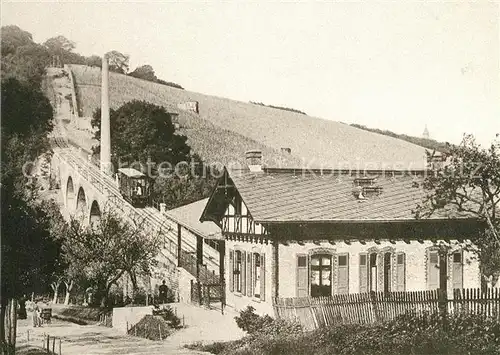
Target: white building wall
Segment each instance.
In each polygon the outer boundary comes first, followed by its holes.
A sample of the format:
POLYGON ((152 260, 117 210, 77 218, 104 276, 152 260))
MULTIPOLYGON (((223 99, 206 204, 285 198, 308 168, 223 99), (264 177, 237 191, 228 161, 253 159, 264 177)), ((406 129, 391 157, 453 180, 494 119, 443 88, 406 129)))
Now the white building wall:
POLYGON ((225 273, 226 283, 226 305, 238 311, 245 309, 249 305, 253 306, 258 314, 268 314, 273 316, 271 279, 272 269, 271 265, 272 255, 272 244, 266 244, 242 242, 226 240, 226 250, 225 261, 226 269, 225 273), (265 300, 263 301, 256 299, 251 296, 239 294, 235 292, 230 292, 230 272, 229 251, 231 250, 241 250, 250 253, 256 253, 265 254, 265 300))
MULTIPOLYGON (((428 248, 433 247, 434 243, 430 241, 419 242, 414 240, 409 243, 401 241, 394 242, 382 241, 378 244, 372 241, 362 244, 354 240, 350 245, 343 242, 337 242, 333 245, 328 242, 322 242, 318 245, 308 241, 302 245, 295 243, 287 245, 279 244, 279 297, 297 297, 297 254, 308 254, 320 249, 330 251, 335 254, 348 253, 349 257, 349 293, 360 293, 359 276, 359 253, 366 253, 373 248, 380 250, 391 248, 396 253, 405 252, 405 291, 416 291, 427 290, 427 256, 428 248)), ((239 295, 230 291, 229 283, 226 291, 226 299, 228 306, 233 307, 238 311, 251 304, 259 314, 273 314, 272 303, 272 281, 271 277, 272 245, 260 244, 245 242, 226 241, 226 280, 229 282, 229 250, 239 249, 248 252, 266 253, 266 297, 265 302, 255 300, 248 296, 239 295)), ((479 263, 476 257, 470 252, 464 252, 463 263, 463 288, 480 288, 480 280, 479 263)), ((452 295, 451 264, 448 268, 448 291, 450 296, 452 295)))

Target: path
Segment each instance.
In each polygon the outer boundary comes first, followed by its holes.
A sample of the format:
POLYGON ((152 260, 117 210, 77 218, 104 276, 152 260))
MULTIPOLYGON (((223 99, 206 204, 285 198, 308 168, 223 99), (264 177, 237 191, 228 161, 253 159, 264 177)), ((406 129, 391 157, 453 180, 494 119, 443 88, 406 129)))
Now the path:
MULTIPOLYGON (((123 334, 112 328, 94 325, 83 326, 57 320, 53 320, 52 324, 47 324, 40 328, 32 328, 27 321, 19 321, 18 328, 17 348, 27 344, 27 332, 30 331, 30 345, 41 346, 44 333, 62 339, 62 355, 98 355, 112 354, 147 355, 165 354, 172 355, 207 354, 203 352, 183 348, 184 345, 198 342, 209 343, 217 341, 226 341, 238 339, 245 334, 236 326, 234 319, 235 313, 230 311, 224 315, 217 311, 210 310, 187 304, 175 304, 172 308, 176 308, 178 316, 183 316, 186 327, 177 331, 163 341, 153 341, 123 334)), ((56 343, 56 353, 58 350, 58 343, 56 343)), ((30 314, 27 320, 31 320, 30 314)))

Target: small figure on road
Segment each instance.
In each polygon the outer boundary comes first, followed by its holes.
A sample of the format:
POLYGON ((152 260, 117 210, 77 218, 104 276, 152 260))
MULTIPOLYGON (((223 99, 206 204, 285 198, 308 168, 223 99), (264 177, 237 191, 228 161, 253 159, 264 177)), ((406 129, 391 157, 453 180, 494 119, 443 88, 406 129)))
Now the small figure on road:
POLYGON ((167 303, 168 289, 168 288, 165 283, 165 280, 163 280, 162 284, 159 288, 159 299, 160 303, 167 303))
POLYGON ((41 317, 41 311, 38 305, 35 303, 33 310, 32 319, 33 317, 33 327, 40 327, 42 326, 41 317))
POLYGON ((24 296, 19 300, 19 310, 18 315, 19 319, 27 319, 26 303, 27 297, 26 299, 26 295, 22 295, 24 296))

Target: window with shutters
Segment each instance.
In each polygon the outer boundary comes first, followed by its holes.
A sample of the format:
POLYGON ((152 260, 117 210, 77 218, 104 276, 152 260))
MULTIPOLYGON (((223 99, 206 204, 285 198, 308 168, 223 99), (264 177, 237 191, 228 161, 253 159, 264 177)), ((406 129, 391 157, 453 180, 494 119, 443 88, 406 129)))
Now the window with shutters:
POLYGON ((233 280, 234 284, 233 288, 235 292, 242 292, 242 281, 243 275, 242 270, 243 272, 242 262, 243 264, 242 258, 243 260, 242 252, 238 250, 237 249, 234 253, 234 257, 233 276, 233 280))
POLYGON ((463 255, 462 251, 458 251, 460 252, 454 252, 452 255, 452 279, 453 289, 462 289, 463 287, 463 255))
POLYGON ((261 271, 261 267, 260 265, 261 261, 261 257, 259 253, 253 253, 253 267, 252 271, 253 289, 253 296, 257 298, 260 298, 260 290, 261 276, 262 278, 261 271))
POLYGON ((439 253, 437 250, 428 250, 427 275, 427 285, 428 289, 435 289, 439 288, 440 284, 439 253))
POLYGON ((321 254, 316 255, 312 255, 310 263, 311 263, 311 297, 332 296, 332 289, 331 285, 332 281, 332 259, 331 255, 321 254))
POLYGON ((400 252, 396 254, 396 291, 405 291, 406 279, 406 264, 405 253, 400 252))
POLYGON ((338 254, 337 273, 337 294, 345 294, 349 293, 349 254, 338 254))

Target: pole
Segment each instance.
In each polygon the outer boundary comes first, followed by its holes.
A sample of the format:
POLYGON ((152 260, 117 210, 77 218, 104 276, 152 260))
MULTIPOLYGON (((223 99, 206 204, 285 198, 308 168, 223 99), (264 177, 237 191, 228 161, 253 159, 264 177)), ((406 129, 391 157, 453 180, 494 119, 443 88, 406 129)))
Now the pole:
POLYGON ((107 54, 105 54, 102 59, 102 75, 101 96, 101 123, 100 156, 101 170, 108 175, 112 175, 111 156, 111 146, 110 127, 109 104, 109 71, 107 54))
POLYGON ((61 343, 61 339, 59 339, 59 355, 62 355, 61 347, 62 349, 61 343))

